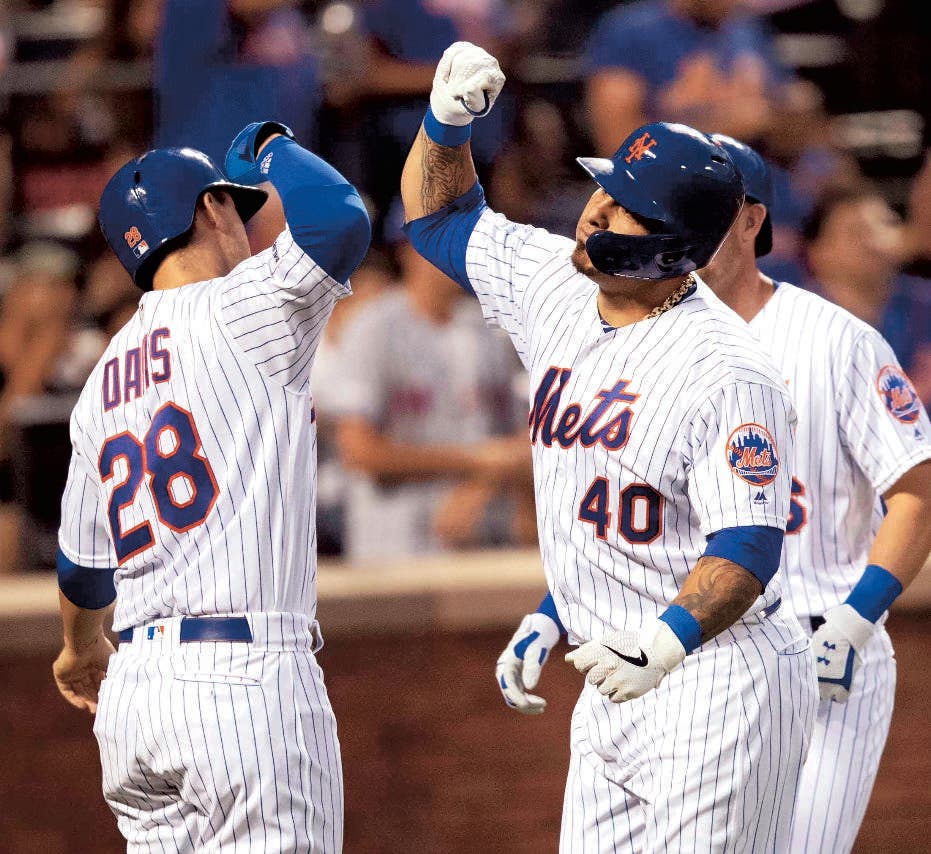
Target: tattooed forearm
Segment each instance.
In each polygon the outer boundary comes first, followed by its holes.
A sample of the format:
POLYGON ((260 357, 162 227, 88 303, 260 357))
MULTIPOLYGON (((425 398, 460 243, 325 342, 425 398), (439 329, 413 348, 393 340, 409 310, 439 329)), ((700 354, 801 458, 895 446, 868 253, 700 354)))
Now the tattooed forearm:
POLYGON ((421 127, 421 162, 422 178, 420 192, 420 202, 424 215, 432 213, 448 204, 468 190, 474 177, 465 181, 466 171, 472 172, 471 156, 466 146, 450 147, 439 145, 429 139, 421 127))
POLYGON ((703 642, 715 636, 738 620, 749 608, 762 591, 761 583, 745 569, 725 559, 716 557, 702 557, 685 580, 678 596, 672 602, 688 610, 701 626, 703 642))

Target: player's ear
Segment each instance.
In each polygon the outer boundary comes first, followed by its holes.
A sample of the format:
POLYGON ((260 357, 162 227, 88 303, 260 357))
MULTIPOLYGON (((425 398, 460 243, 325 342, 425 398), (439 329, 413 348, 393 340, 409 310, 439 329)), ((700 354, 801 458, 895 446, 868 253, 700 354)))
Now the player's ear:
POLYGON ((213 229, 222 228, 223 216, 223 210, 227 202, 232 205, 232 200, 225 192, 209 190, 202 194, 197 204, 195 219, 203 226, 213 229))
POLYGON ((744 229, 745 233, 744 237, 751 242, 755 241, 756 237, 761 229, 767 214, 767 210, 766 206, 760 203, 749 202, 745 205, 744 212, 744 229))

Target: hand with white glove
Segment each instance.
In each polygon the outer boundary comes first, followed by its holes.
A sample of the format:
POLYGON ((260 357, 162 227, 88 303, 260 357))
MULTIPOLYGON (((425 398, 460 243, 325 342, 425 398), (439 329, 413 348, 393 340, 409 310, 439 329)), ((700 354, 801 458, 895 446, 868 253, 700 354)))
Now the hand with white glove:
POLYGON ((508 706, 524 714, 531 715, 542 714, 546 707, 546 699, 529 693, 538 683, 542 668, 552 649, 559 641, 561 634, 560 629, 556 622, 545 613, 536 612, 524 616, 517 630, 497 661, 495 673, 498 686, 508 706))
POLYGON ((505 78, 496 59, 483 49, 469 42, 462 41, 451 44, 443 54, 437 66, 430 98, 430 107, 435 118, 442 124, 461 127, 470 124, 474 118, 487 115, 504 85, 505 78))
POLYGON ((814 633, 811 640, 812 649, 816 659, 816 669, 821 700, 832 700, 845 703, 850 695, 851 684, 861 661, 860 651, 876 630, 875 624, 861 615, 850 604, 841 604, 824 613, 824 622, 814 633))
POLYGON ((686 649, 667 623, 660 620, 638 632, 627 631, 610 633, 597 641, 590 641, 580 646, 565 657, 579 672, 586 675, 586 680, 613 702, 620 703, 642 696, 659 685, 663 678, 686 658, 686 649))

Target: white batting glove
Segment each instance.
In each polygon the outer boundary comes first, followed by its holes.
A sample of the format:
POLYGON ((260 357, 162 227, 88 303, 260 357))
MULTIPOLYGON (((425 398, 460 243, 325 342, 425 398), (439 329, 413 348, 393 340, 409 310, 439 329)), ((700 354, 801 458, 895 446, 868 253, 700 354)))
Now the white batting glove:
POLYGON ((845 703, 849 697, 851 684, 861 661, 859 653, 875 631, 875 625, 846 603, 827 610, 824 615, 825 622, 814 633, 811 640, 812 649, 816 659, 816 669, 821 700, 832 700, 845 703))
POLYGON ((564 657, 582 674, 588 674, 585 679, 613 702, 620 703, 640 697, 658 686, 667 673, 680 664, 686 656, 686 650, 669 626, 664 621, 657 621, 656 626, 644 628, 639 632, 625 631, 608 634, 599 641, 589 641, 564 657))
POLYGON ((561 633, 556 622, 546 614, 536 612, 524 616, 517 630, 497 661, 495 673, 497 683, 507 705, 523 714, 532 715, 542 714, 546 707, 546 699, 529 693, 538 683, 542 668, 552 649, 559 641, 561 633))
POLYGON ((505 83, 505 77, 496 59, 483 49, 469 42, 462 41, 451 44, 443 54, 437 66, 430 98, 431 109, 436 119, 443 124, 458 126, 468 125, 474 118, 484 116, 489 112, 505 83))

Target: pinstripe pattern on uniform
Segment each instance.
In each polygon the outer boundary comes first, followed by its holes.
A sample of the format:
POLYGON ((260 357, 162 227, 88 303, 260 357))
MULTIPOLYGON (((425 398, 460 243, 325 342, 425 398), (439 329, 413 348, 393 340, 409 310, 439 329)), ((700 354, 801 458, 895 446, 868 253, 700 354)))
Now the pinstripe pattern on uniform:
MULTIPOLYGON (((308 644, 316 605, 316 432, 308 381, 314 353, 335 301, 350 292, 304 254, 286 229, 271 248, 241 263, 225 278, 144 294, 137 312, 114 337, 84 388, 72 416, 72 462, 62 507, 60 545, 67 557, 84 566, 114 566, 118 558, 113 539, 147 523, 152 542, 126 557, 116 571, 117 598, 113 628, 119 630, 179 616, 249 614, 256 644, 191 644, 162 655, 146 655, 124 644, 112 659, 94 724, 104 765, 104 791, 132 851, 290 850, 338 852, 342 843, 342 789, 339 745, 321 671, 308 644), (155 416, 169 403, 189 421, 199 446, 195 455, 209 468, 216 496, 193 526, 171 524, 163 518, 146 455, 136 462, 147 467, 132 498, 116 512, 120 530, 112 532, 108 504, 133 464, 127 455, 114 460, 110 478, 101 482, 97 456, 111 437, 129 433, 142 446, 155 416), (138 348, 151 358, 155 331, 160 350, 135 389, 121 376, 119 403, 105 406, 102 397, 108 362, 130 366, 128 351, 138 348), (303 646, 293 643, 295 630, 305 635, 303 646)), ((205 477, 198 482, 181 467, 190 494, 171 493, 180 506, 196 501, 195 489, 212 488, 205 477)), ((164 447, 159 433, 152 447, 172 460, 172 446, 164 447)))
MULTIPOLYGON (((794 411, 780 376, 759 354, 759 345, 744 324, 699 281, 694 293, 660 316, 605 332, 597 309, 597 287, 570 264, 573 243, 485 211, 473 231, 466 256, 467 272, 486 319, 507 331, 530 374, 531 431, 540 546, 548 585, 571 642, 587 641, 613 630, 635 629, 665 609, 704 550, 707 535, 726 526, 764 525, 784 528, 789 510, 794 411), (727 452, 733 432, 748 424, 770 436, 778 465, 772 477, 754 483, 730 462, 727 452), (599 416, 602 425, 629 409, 625 442, 583 441, 558 425, 583 423, 600 397, 617 388, 627 395, 599 416), (586 496, 607 494, 606 515, 582 510, 586 496), (622 504, 632 485, 649 508, 637 522, 633 503, 622 504), (559 390, 545 393, 558 368, 559 390)), ((798 779, 816 705, 813 664, 804 634, 791 613, 760 620, 761 609, 781 596, 778 572, 743 621, 702 647, 645 697, 617 706, 586 684, 574 714, 560 851, 566 854, 669 851, 758 852, 781 850, 787 842, 798 779)))
MULTIPOLYGON (((875 385, 881 368, 899 365, 888 343, 875 330, 837 306, 808 291, 780 282, 773 296, 751 322, 750 327, 785 378, 799 414, 793 475, 805 490, 795 496, 797 527, 791 525, 784 544, 785 586, 793 608, 802 618, 818 614, 843 601, 862 573, 873 540, 883 517, 879 495, 914 465, 931 457, 931 424, 922 408, 914 422, 904 422, 891 415, 875 385)), ((881 627, 864 649, 862 662, 846 704, 819 703, 811 746, 801 779, 790 850, 811 854, 845 854, 852 849, 867 805, 891 721, 895 686, 895 662, 889 637, 881 627)))
POLYGON ((255 643, 177 643, 177 620, 162 639, 134 641, 115 656, 102 689, 95 731, 101 750, 104 792, 132 852, 165 851, 341 851, 342 842, 342 782, 336 726, 319 667, 312 654, 310 622, 302 614, 251 615, 255 643))
POLYGON ((794 621, 776 618, 765 621, 756 632, 744 631, 731 643, 707 644, 667 677, 654 693, 621 705, 612 704, 587 685, 573 713, 571 765, 567 783, 560 847, 561 854, 601 854, 605 852, 788 852, 788 841, 798 781, 812 723, 815 687, 811 657, 794 621))
POLYGON ((846 704, 823 702, 819 705, 811 745, 801 778, 792 834, 791 851, 840 853, 851 851, 867 808, 891 722, 896 682, 896 668, 890 640, 884 629, 879 629, 862 651, 862 663, 846 704))
POLYGON ((886 409, 875 385, 878 372, 884 365, 898 365, 894 353, 879 333, 844 310, 814 294, 783 282, 749 325, 781 373, 798 412, 793 474, 806 491, 795 499, 806 511, 805 525, 786 536, 784 550, 788 597, 799 616, 819 615, 845 598, 862 573, 868 552, 883 516, 879 495, 911 467, 931 456, 931 423, 923 410, 915 424, 900 423, 886 409))

